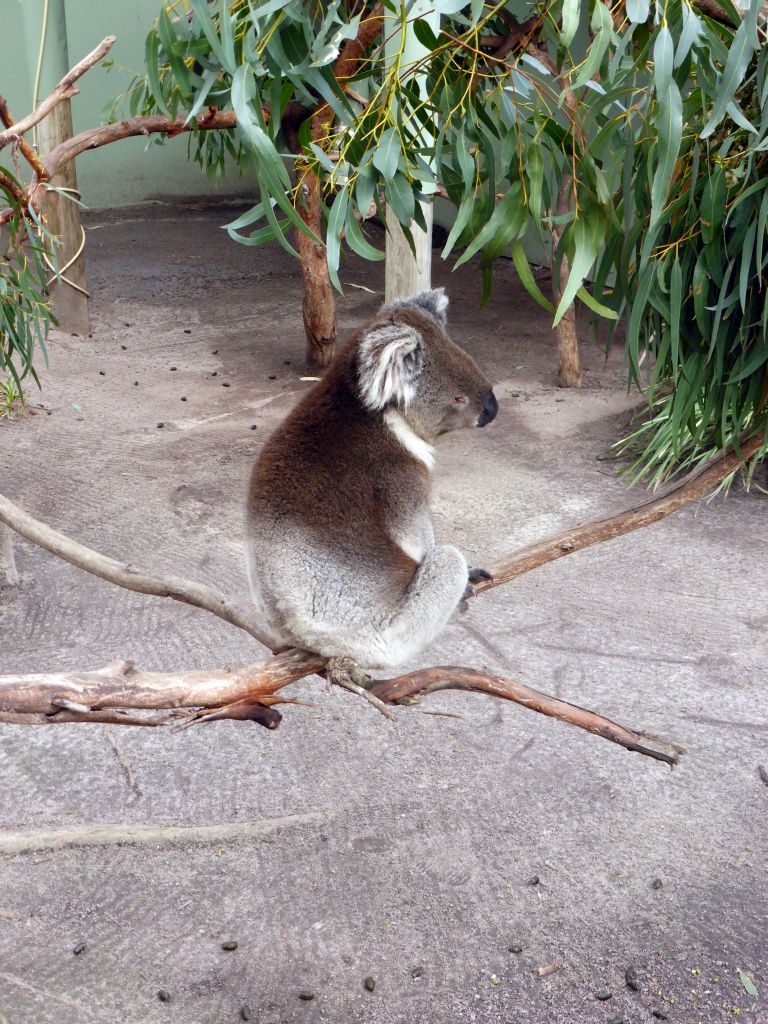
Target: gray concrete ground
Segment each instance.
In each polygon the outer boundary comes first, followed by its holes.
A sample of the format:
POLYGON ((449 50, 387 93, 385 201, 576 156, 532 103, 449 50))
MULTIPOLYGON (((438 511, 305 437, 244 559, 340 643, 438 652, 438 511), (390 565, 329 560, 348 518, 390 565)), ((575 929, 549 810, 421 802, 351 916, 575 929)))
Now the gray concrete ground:
MULTIPOLYGON (((766 700, 766 497, 738 490, 648 529, 555 563, 485 596, 421 658, 421 664, 462 663, 506 673, 631 725, 684 742, 691 751, 676 771, 527 710, 474 695, 442 694, 388 722, 355 697, 310 680, 295 689, 315 707, 289 709, 277 733, 235 722, 179 733, 96 727, 0 728, 0 837, 29 832, 29 851, 0 857, 0 1018, 9 1024, 237 1021, 245 1003, 257 1022, 594 1024, 768 1021, 766 862, 768 788, 757 767, 768 764, 766 700), (143 840, 87 845, 85 828, 113 824, 148 827, 143 840), (83 842, 49 850, 38 831, 71 829, 83 842), (739 970, 758 987, 757 999, 745 989, 739 970), (150 829, 181 826, 165 838, 150 829), (632 966, 639 991, 625 984, 632 966)), ((0 423, 0 489, 40 518, 108 554, 209 582, 243 598, 241 507, 247 474, 264 438, 304 390, 299 268, 279 250, 238 248, 218 229, 232 211, 161 207, 90 218, 89 271, 95 321, 92 339, 55 336, 37 415, 0 423)), ((493 427, 445 439, 436 476, 435 515, 440 535, 457 541, 477 565, 560 527, 627 502, 611 464, 598 459, 626 419, 619 353, 609 363, 586 341, 587 387, 579 393, 556 390, 548 320, 502 270, 491 306, 478 313, 476 276, 435 264, 435 278, 451 291, 451 329, 495 379, 502 410, 493 427)), ((118 590, 20 542, 21 585, 0 595, 3 671, 92 668, 120 656, 155 670, 243 663, 260 653, 249 637, 201 612, 118 590)), ((343 268, 342 334, 373 312, 381 289, 381 268, 350 261, 343 268)))

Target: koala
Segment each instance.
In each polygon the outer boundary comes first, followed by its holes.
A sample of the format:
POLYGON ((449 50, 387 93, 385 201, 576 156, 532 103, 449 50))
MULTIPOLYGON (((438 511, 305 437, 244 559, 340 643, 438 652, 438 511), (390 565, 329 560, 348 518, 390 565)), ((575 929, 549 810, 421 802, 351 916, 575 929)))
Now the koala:
POLYGON ((342 346, 320 382, 313 387, 266 443, 253 470, 246 505, 247 568, 253 599, 274 647, 296 646, 329 658, 347 658, 368 669, 386 668, 410 659, 433 640, 455 614, 475 581, 489 577, 480 570, 469 571, 464 555, 453 545, 436 545, 429 510, 430 484, 435 458, 434 442, 440 435, 464 427, 483 427, 495 418, 499 407, 491 385, 471 357, 448 337, 445 326, 448 300, 441 288, 389 304, 342 346))

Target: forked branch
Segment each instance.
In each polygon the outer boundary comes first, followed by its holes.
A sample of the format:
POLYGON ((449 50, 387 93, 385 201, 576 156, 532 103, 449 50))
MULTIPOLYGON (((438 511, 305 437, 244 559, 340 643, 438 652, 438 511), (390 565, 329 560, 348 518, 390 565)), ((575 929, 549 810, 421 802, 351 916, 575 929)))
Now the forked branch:
MULTIPOLYGON (((274 704, 291 702, 277 691, 312 674, 325 674, 327 659, 299 650, 291 650, 237 670, 154 673, 135 672, 128 661, 116 663, 92 672, 9 675, 0 677, 0 721, 28 724, 107 722, 128 725, 155 725, 223 719, 248 719, 274 729, 281 717, 274 704)), ((547 562, 658 521, 715 488, 761 447, 763 438, 745 440, 739 452, 727 453, 671 486, 663 494, 611 516, 592 520, 513 553, 490 567, 494 578, 476 585, 477 593, 511 580, 547 562)), ((474 691, 509 700, 590 731, 625 747, 670 764, 676 763, 683 747, 628 728, 582 708, 527 687, 517 681, 463 667, 428 668, 388 680, 374 681, 369 688, 371 695, 387 703, 448 689, 474 691)), ((206 610, 263 641, 254 613, 231 602, 213 588, 172 577, 152 576, 98 553, 49 528, 0 495, 0 522, 74 565, 122 587, 155 596, 165 596, 206 610)))
MULTIPOLYGON (((18 143, 29 130, 41 121, 62 101, 76 95, 80 90, 74 85, 78 79, 105 57, 116 41, 116 37, 108 36, 65 75, 49 96, 40 103, 35 110, 21 120, 6 126, 5 130, 0 132, 0 149, 12 143, 18 143)), ((5 108, 5 102, 0 96, 0 103, 5 108)))

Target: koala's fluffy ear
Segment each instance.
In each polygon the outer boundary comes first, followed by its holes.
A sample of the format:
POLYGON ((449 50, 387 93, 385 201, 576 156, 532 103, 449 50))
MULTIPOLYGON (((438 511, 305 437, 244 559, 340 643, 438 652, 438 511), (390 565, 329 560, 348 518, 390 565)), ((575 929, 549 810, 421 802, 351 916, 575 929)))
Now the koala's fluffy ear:
POLYGON ((407 324, 391 321, 383 324, 375 324, 363 333, 359 345, 358 376, 361 399, 366 408, 374 412, 393 404, 406 409, 415 395, 416 383, 424 365, 423 339, 420 333, 407 324))
POLYGON ((431 315, 443 329, 447 325, 447 312, 449 301, 443 287, 422 292, 408 298, 397 300, 384 307, 382 314, 405 308, 414 307, 431 315))

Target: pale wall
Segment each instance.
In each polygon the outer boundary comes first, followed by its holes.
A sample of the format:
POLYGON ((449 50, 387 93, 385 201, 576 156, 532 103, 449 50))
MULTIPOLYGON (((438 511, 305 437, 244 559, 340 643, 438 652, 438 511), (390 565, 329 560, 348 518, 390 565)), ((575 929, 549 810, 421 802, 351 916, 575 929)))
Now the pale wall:
MULTIPOLYGON (((126 139, 81 156, 77 163, 78 179, 84 203, 93 208, 137 203, 157 194, 194 195, 230 194, 249 190, 248 183, 234 170, 223 184, 212 186, 197 164, 187 159, 187 140, 183 137, 147 147, 146 139, 126 139)), ((145 38, 162 5, 159 0, 66 0, 67 30, 70 64, 74 64, 109 34, 118 37, 110 56, 126 70, 94 68, 80 80, 81 93, 72 100, 74 127, 76 132, 101 124, 105 103, 126 89, 133 72, 142 71, 145 38)), ((27 55, 22 16, 22 4, 43 10, 43 0, 0 0, 0 94, 5 96, 14 115, 19 118, 31 109, 36 54, 27 55)))

